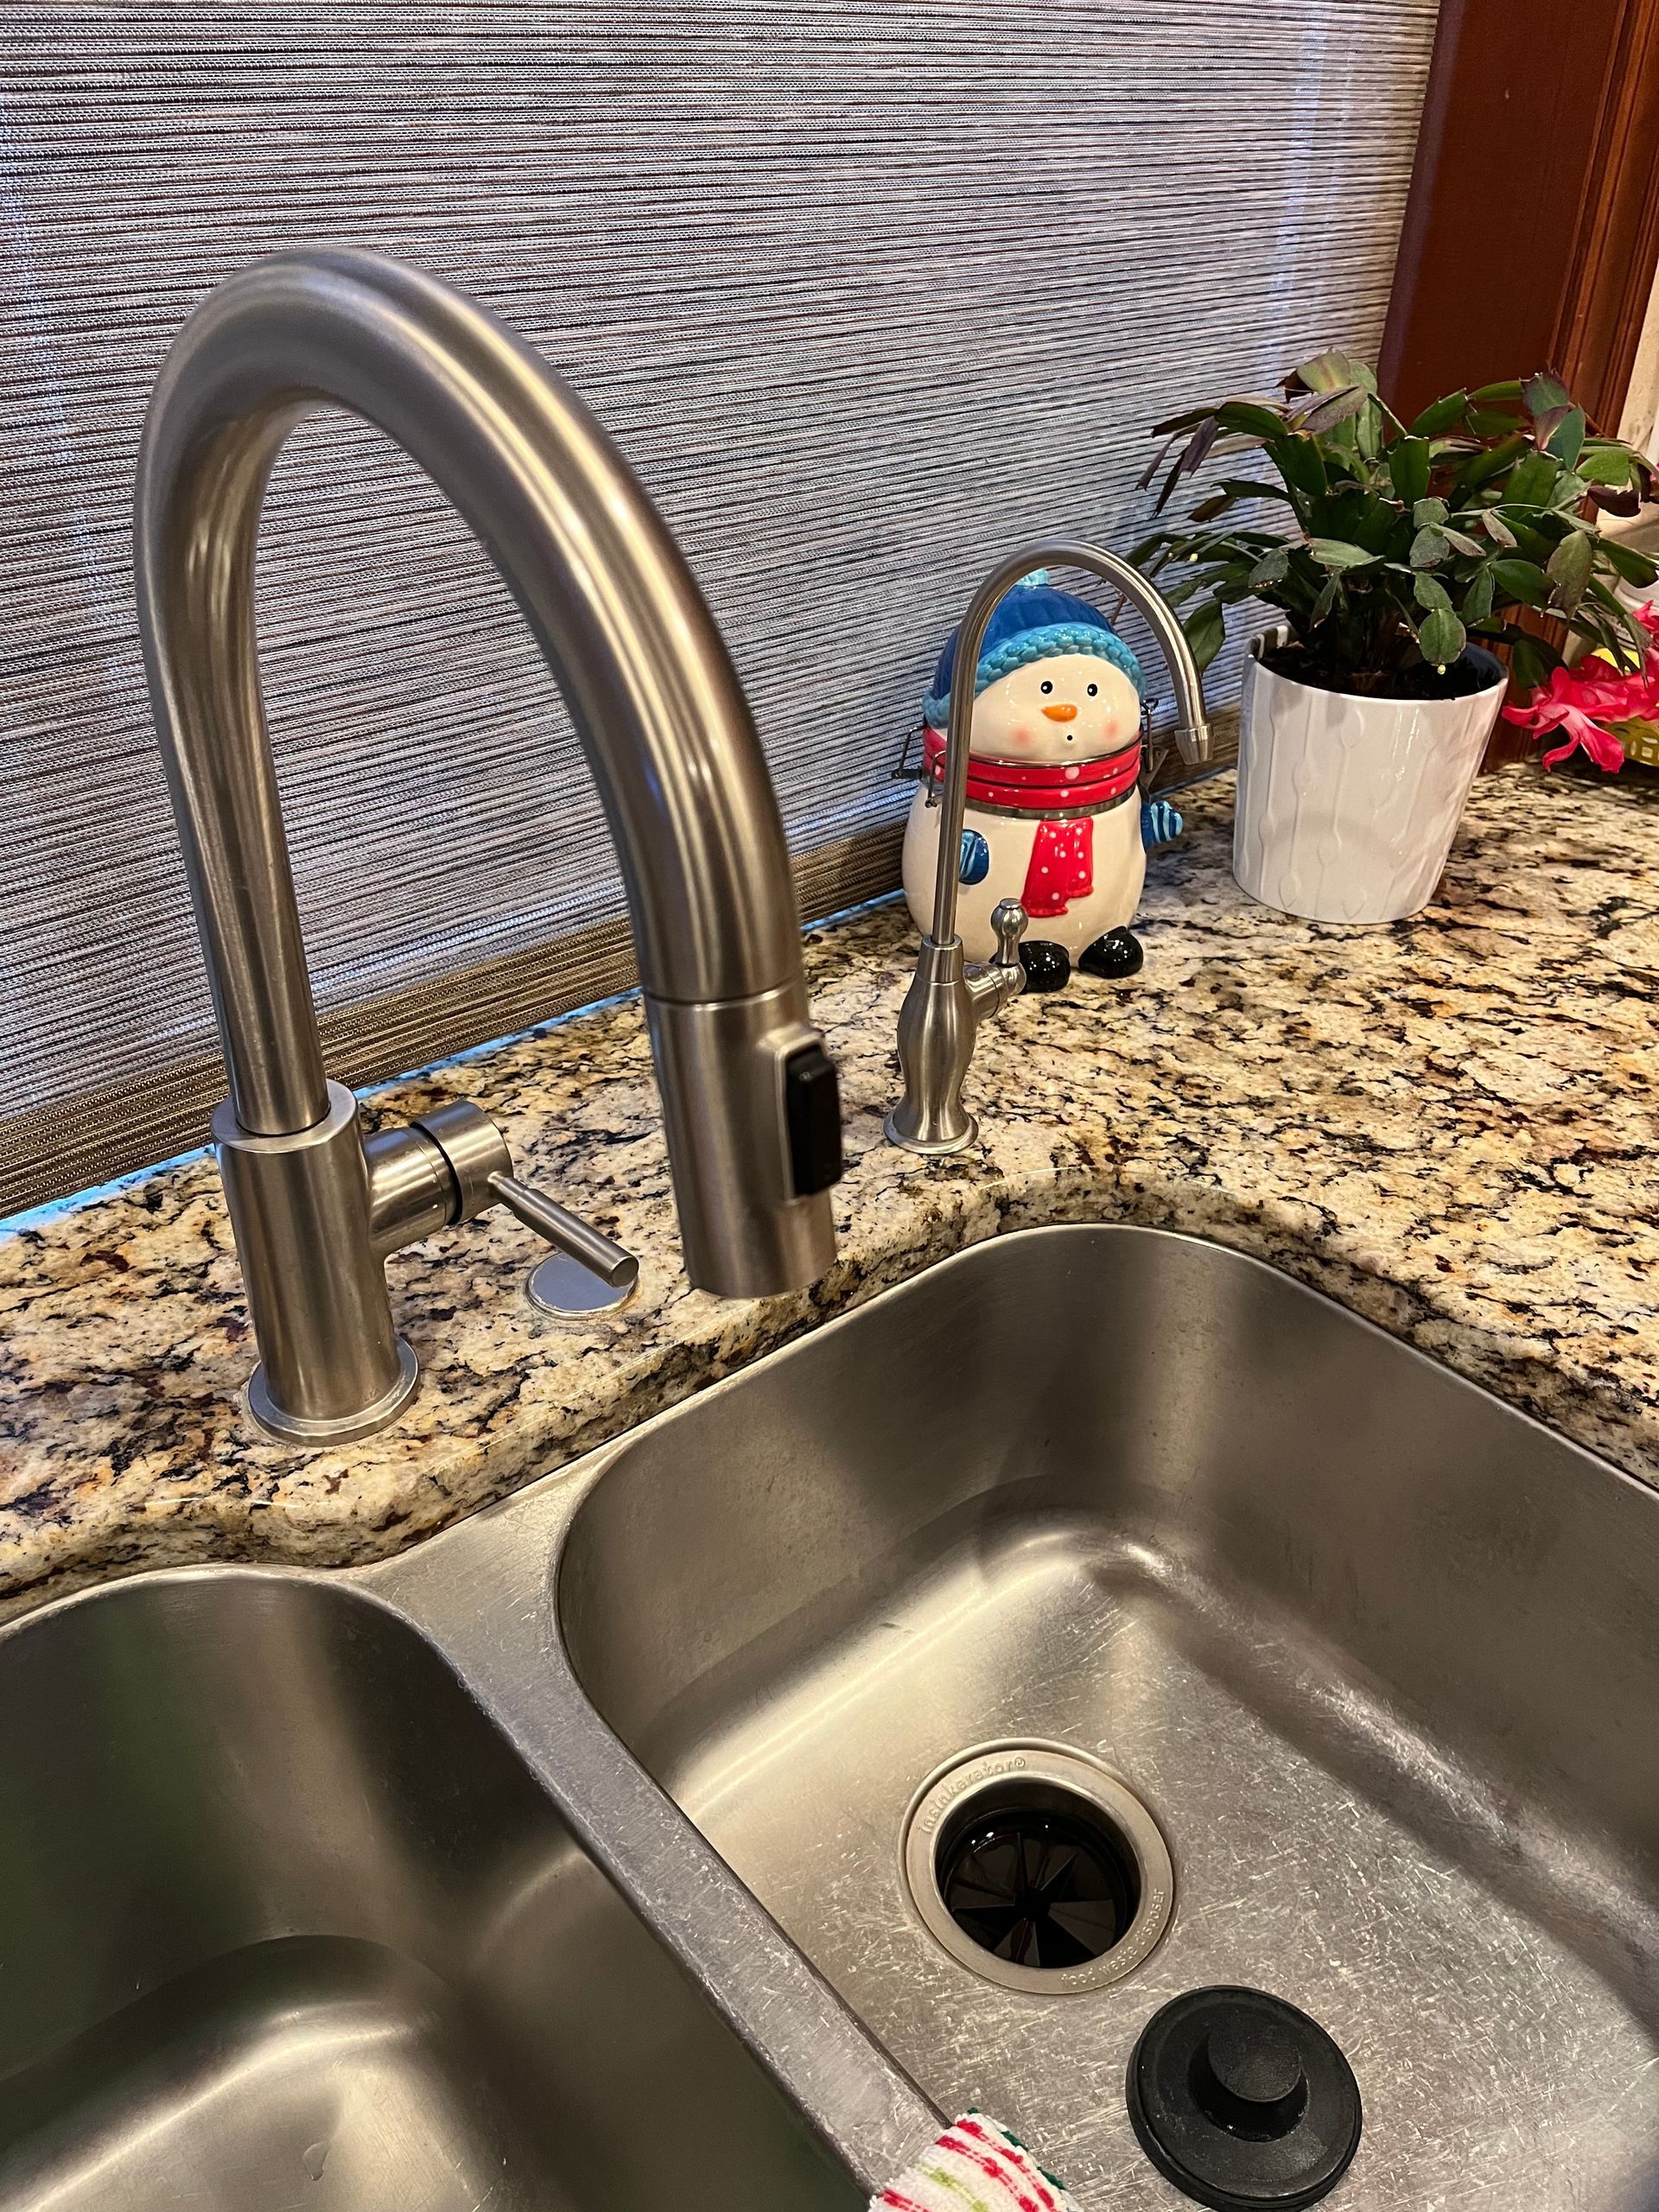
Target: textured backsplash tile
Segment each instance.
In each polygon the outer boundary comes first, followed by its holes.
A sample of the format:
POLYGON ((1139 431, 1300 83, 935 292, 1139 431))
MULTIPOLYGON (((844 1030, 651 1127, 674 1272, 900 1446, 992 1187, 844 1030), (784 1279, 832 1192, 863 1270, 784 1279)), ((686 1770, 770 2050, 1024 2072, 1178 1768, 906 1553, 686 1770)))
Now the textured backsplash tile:
MULTIPOLYGON (((658 499, 712 601, 750 690, 797 845, 842 837, 903 809, 889 772, 938 649, 982 567, 1022 536, 1063 528, 1131 543, 1145 503, 1133 488, 1154 415, 1221 387, 1268 381, 1304 346, 1378 336, 1434 22, 1434 0, 1074 0, 1045 10, 1016 0, 703 0, 671 5, 120 3, 14 8, 0 127, 0 339, 9 391, 0 493, 0 725, 9 798, 0 831, 0 1122, 200 1051, 210 1018, 143 690, 129 575, 129 491, 143 404, 169 337, 210 284, 255 255, 304 241, 346 241, 411 258, 471 289, 535 342, 585 395, 658 499)), ((332 418, 303 429, 277 469, 261 566, 270 703, 320 997, 335 1004, 544 938, 615 906, 613 864, 591 784, 526 633, 476 549, 413 469, 372 433, 332 418)))

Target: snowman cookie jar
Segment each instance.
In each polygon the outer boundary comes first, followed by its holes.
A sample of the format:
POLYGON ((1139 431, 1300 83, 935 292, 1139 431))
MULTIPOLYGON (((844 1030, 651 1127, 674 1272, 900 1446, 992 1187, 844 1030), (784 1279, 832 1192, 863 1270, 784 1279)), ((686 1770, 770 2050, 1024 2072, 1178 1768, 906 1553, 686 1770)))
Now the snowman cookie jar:
MULTIPOLYGON (((1143 683, 1137 659, 1102 614, 1085 601, 1050 586, 1040 571, 1007 594, 988 626, 976 671, 957 922, 969 960, 988 961, 996 948, 991 914, 1003 899, 1019 899, 1030 918, 1020 955, 1033 991, 1063 988, 1074 963, 1086 973, 1122 979, 1141 967, 1141 948, 1129 930, 1146 876, 1140 791, 1143 683)), ((924 772, 907 823, 901 872, 908 903, 919 928, 930 926, 941 810, 938 803, 957 637, 944 648, 924 708, 924 772)))

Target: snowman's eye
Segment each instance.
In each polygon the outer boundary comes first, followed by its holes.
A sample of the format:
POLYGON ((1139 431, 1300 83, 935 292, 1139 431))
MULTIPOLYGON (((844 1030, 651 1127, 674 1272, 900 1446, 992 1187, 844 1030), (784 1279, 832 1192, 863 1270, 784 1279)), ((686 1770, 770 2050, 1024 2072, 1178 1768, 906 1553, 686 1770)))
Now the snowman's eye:
POLYGON ((1040 685, 1040 692, 1046 696, 1051 694, 1054 688, 1052 682, 1046 679, 1040 685))
POLYGON ((1099 688, 1097 684, 1091 683, 1087 687, 1088 696, 1091 697, 1097 696, 1099 688))

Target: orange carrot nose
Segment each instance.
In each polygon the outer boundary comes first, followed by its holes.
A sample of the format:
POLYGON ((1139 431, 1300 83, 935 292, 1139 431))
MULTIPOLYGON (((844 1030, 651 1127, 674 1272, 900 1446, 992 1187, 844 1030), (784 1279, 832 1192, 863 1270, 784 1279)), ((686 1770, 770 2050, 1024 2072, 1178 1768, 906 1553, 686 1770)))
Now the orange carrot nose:
POLYGON ((1044 706, 1042 711, 1046 717, 1056 721, 1065 722, 1076 718, 1078 709, 1074 703, 1053 703, 1044 706))

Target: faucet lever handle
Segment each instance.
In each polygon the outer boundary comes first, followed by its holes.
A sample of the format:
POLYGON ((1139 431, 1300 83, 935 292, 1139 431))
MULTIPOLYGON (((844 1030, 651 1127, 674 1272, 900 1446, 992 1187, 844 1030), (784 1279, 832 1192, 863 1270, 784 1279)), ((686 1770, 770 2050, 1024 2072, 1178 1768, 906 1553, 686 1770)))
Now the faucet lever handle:
POLYGON ((498 1172, 488 1176, 489 1187, 516 1217, 558 1250, 583 1267, 613 1290, 630 1291, 639 1279, 639 1261, 623 1248, 542 1192, 511 1175, 498 1172))
POLYGON ((1026 909, 1019 900, 1010 898, 1000 901, 992 914, 992 925, 996 936, 997 948, 992 965, 1005 969, 1019 966, 1019 944, 1028 926, 1029 918, 1026 909))

